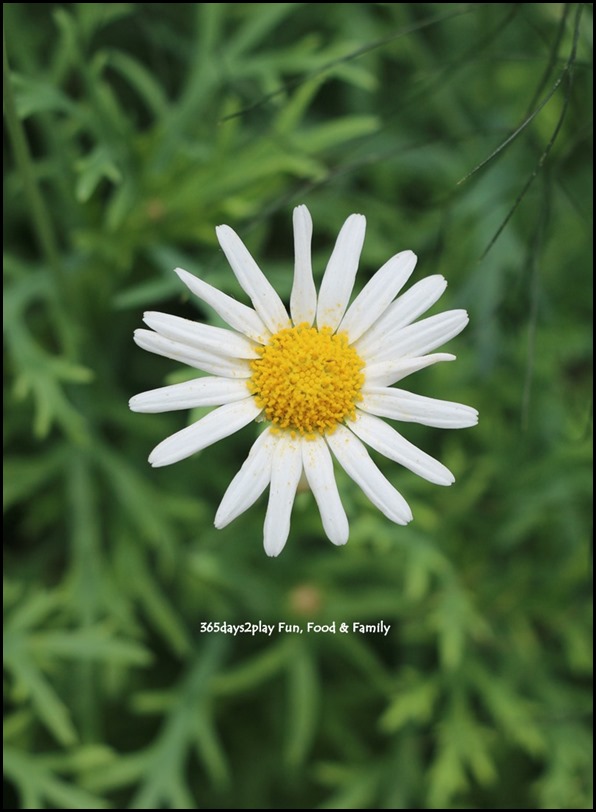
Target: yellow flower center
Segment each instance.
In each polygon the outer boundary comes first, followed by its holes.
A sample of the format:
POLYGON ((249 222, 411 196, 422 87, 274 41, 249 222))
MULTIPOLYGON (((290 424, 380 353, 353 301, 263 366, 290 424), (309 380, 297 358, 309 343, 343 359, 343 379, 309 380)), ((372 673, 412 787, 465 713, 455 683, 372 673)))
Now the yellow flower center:
POLYGON ((333 334, 331 328, 324 327, 319 330, 304 323, 294 327, 283 329, 273 335, 266 346, 257 349, 261 357, 251 362, 252 376, 247 384, 258 405, 264 409, 266 418, 279 428, 298 432, 306 437, 333 432, 338 424, 355 414, 355 404, 362 399, 361 390, 364 380, 363 369, 364 363, 354 349, 348 345, 347 333, 333 334))

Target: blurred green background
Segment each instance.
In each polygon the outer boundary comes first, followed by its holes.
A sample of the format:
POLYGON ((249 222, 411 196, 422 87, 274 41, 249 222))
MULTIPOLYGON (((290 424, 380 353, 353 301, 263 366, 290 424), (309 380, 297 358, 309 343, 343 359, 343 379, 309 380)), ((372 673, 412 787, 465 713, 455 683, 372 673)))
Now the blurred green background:
POLYGON ((591 200, 591 7, 583 4, 7 3, 5 7, 5 682, 5 805, 14 808, 312 808, 335 809, 464 808, 591 809, 591 200), (173 467, 152 470, 146 460, 151 448, 194 416, 130 414, 130 395, 192 376, 190 370, 136 348, 131 338, 146 308, 212 321, 171 272, 178 264, 239 298, 240 291, 215 240, 214 226, 226 222, 240 233, 273 284, 287 299, 293 277, 291 210, 307 203, 315 222, 314 261, 319 280, 340 225, 351 212, 363 212, 369 221, 358 287, 391 255, 409 247, 420 257, 413 281, 440 272, 450 283, 438 310, 466 306, 472 324, 445 349, 458 355, 457 363, 424 370, 405 382, 415 392, 474 405, 480 412, 479 427, 458 433, 407 425, 403 434, 454 470, 456 485, 440 489, 375 456, 412 506, 415 520, 407 529, 390 524, 342 472, 337 475, 351 525, 350 542, 338 550, 325 539, 311 494, 298 495, 288 545, 278 560, 267 559, 262 548, 263 500, 222 532, 212 527, 216 506, 256 435, 252 427, 173 467), (390 634, 225 635, 201 631, 201 622, 376 623, 391 623, 390 634))

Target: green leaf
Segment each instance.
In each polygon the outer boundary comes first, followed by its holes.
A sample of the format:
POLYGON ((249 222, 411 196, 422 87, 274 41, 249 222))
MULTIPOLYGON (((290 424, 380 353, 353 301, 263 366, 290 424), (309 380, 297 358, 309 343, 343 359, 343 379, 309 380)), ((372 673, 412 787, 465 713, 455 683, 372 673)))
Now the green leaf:
POLYGON ((111 49, 108 53, 107 65, 125 78, 156 118, 167 116, 168 111, 167 98, 157 78, 152 75, 143 65, 140 61, 121 50, 111 49))
POLYGON ((410 722, 426 725, 432 718, 437 701, 439 697, 440 685, 436 678, 425 678, 421 673, 415 673, 403 685, 397 696, 392 699, 387 709, 381 718, 381 724, 384 729, 390 732, 394 732, 400 729, 410 722))
POLYGON ((133 14, 135 9, 135 4, 127 3, 94 4, 84 3, 75 3, 74 7, 76 11, 77 22, 80 31, 87 40, 94 34, 106 26, 113 22, 133 14))
POLYGON ((122 291, 114 297, 113 303, 116 310, 140 309, 150 304, 169 298, 179 291, 179 285, 176 278, 160 279, 153 279, 122 291))
POLYGON ((77 162, 76 169, 79 177, 76 186, 76 197, 79 202, 84 203, 90 199, 100 182, 105 179, 116 185, 122 181, 122 174, 114 159, 106 147, 98 145, 93 151, 77 162))
POLYGON ((218 735, 210 710, 205 702, 196 717, 196 727, 195 736, 197 756, 199 760, 204 766, 215 787, 220 789, 229 785, 231 777, 231 769, 223 746, 218 735))
POLYGON ((294 142, 299 150, 314 154, 335 148, 350 141, 375 132, 379 129, 380 123, 376 116, 353 116, 330 122, 302 130, 295 135, 294 142))
POLYGON ((53 83, 45 79, 39 79, 13 74, 12 79, 14 90, 17 112, 20 118, 25 119, 33 115, 44 112, 61 112, 78 117, 78 107, 53 83))
POLYGON ((74 745, 78 738, 77 733, 71 719, 70 712, 38 668, 28 658, 22 651, 14 654, 7 663, 16 680, 16 688, 30 699, 41 721, 60 744, 67 746, 74 745))
POLYGON ((291 640, 294 644, 292 654, 288 661, 288 717, 285 725, 287 732, 285 753, 288 764, 294 768, 300 766, 305 760, 315 737, 319 715, 320 695, 319 678, 309 650, 297 640, 291 640))
POLYGON ((112 637, 107 629, 89 627, 79 631, 67 632, 46 632, 33 635, 28 639, 28 647, 32 653, 57 658, 63 658, 79 661, 100 661, 104 660, 112 664, 125 665, 146 665, 151 661, 152 657, 149 651, 139 644, 129 640, 120 640, 112 637))
POLYGON ((214 680, 214 690, 216 695, 232 695, 246 691, 267 681, 283 670, 290 652, 288 643, 282 640, 271 646, 235 668, 216 676, 214 680))
POLYGON ((129 551, 130 559, 130 565, 134 570, 135 574, 134 591, 144 609, 162 635, 166 644, 179 656, 187 654, 193 649, 189 633, 176 610, 147 567, 146 562, 134 547, 129 551))
POLYGON ((38 809, 49 808, 78 809, 101 809, 108 808, 109 804, 104 800, 57 777, 44 765, 44 756, 36 757, 12 747, 6 747, 4 754, 4 767, 6 775, 14 782, 21 797, 22 808, 38 809), (47 807, 43 800, 48 802, 47 807))
POLYGON ((4 464, 4 476, 3 501, 5 510, 18 503, 30 499, 39 488, 48 485, 61 470, 64 463, 64 455, 62 449, 57 449, 30 458, 22 456, 17 456, 6 458, 4 464))

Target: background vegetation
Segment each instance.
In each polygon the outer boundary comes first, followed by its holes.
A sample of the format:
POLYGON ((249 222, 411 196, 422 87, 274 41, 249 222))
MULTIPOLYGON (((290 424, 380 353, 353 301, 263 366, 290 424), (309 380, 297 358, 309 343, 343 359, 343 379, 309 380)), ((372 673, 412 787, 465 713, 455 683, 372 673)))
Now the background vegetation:
POLYGON ((320 3, 7 3, 6 11, 5 372, 5 770, 9 808, 558 808, 591 809, 590 700, 591 218, 591 7, 580 4, 320 3), (337 550, 325 540, 311 495, 298 496, 289 544, 279 560, 267 560, 262 549, 263 502, 223 531, 212 528, 216 505, 255 437, 251 428, 174 467, 152 470, 145 460, 152 447, 187 421, 187 414, 141 415, 127 411, 130 395, 188 376, 188 370, 137 349, 131 339, 145 308, 212 320, 187 296, 171 270, 179 264, 236 296, 240 292, 215 240, 214 226, 225 221, 241 233, 278 291, 289 295, 292 264, 291 209, 304 201, 315 218, 315 261, 319 279, 339 226, 352 211, 367 214, 368 229, 359 284, 399 249, 411 248, 420 256, 415 280, 439 271, 450 283, 440 307, 467 307, 472 325, 447 348, 459 355, 456 364, 424 371, 408 381, 414 391, 475 405, 482 415, 477 429, 453 433, 409 425, 405 434, 454 470, 457 484, 443 490, 378 460, 412 505, 416 520, 406 529, 389 524, 346 477, 338 477, 352 527, 348 547, 337 550), (201 621, 280 622, 385 622, 392 625, 387 635, 228 635, 200 633, 201 621))

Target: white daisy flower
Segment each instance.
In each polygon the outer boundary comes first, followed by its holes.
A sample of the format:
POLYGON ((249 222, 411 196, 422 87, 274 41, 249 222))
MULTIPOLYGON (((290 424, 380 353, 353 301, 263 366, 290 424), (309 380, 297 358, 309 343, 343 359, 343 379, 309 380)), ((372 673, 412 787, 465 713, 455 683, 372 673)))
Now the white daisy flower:
POLYGON ((295 270, 289 312, 236 233, 225 224, 216 229, 218 240, 238 280, 252 302, 252 309, 180 268, 175 272, 192 292, 214 309, 232 329, 228 330, 157 312, 143 314, 149 330, 136 330, 135 341, 142 348, 200 369, 209 375, 134 396, 129 407, 136 412, 158 412, 214 406, 212 412, 158 444, 148 459, 153 466, 165 466, 186 458, 256 420, 267 424, 225 493, 215 517, 215 526, 221 529, 250 507, 269 485, 269 497, 264 527, 265 553, 276 557, 286 544, 296 490, 303 475, 317 502, 326 536, 336 545, 346 544, 350 530, 334 476, 333 457, 382 513, 395 523, 405 525, 413 518, 408 504, 372 461, 364 444, 433 483, 449 486, 455 479, 445 466, 416 447, 381 418, 443 428, 464 428, 477 424, 477 411, 469 406, 417 395, 392 385, 414 372, 441 361, 455 360, 452 354, 431 352, 462 331, 469 319, 465 310, 452 310, 414 322, 438 300, 448 284, 440 274, 423 279, 397 298, 418 261, 413 251, 403 251, 386 261, 348 308, 365 234, 365 216, 353 213, 343 225, 326 268, 317 298, 311 263, 312 220, 305 205, 294 209, 295 270))

